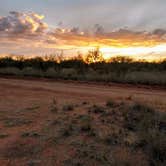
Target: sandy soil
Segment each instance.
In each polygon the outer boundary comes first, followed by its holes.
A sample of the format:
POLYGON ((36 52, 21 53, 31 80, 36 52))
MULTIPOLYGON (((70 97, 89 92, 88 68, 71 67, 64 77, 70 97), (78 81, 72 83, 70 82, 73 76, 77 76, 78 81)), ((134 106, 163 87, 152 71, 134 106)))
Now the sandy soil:
MULTIPOLYGON (((38 80, 10 79, 0 78, 0 137, 4 139, 0 139, 0 165, 25 165, 27 162, 27 156, 17 159, 9 157, 9 159, 6 158, 6 156, 11 156, 18 152, 20 147, 12 147, 18 144, 26 149, 30 151, 38 144, 40 144, 40 141, 34 142, 37 140, 32 138, 22 139, 20 138, 23 133, 27 131, 39 131, 43 130, 43 126, 56 118, 50 110, 51 106, 55 99, 59 107, 67 103, 73 103, 78 105, 84 102, 90 102, 93 104, 104 104, 107 100, 112 99, 117 101, 134 102, 143 102, 155 107, 160 111, 166 111, 166 90, 158 88, 154 89, 151 87, 143 87, 141 88, 133 86, 124 86, 113 84, 108 86, 104 85, 70 82, 51 81, 45 80, 38 80), (32 147, 27 147, 25 146, 30 143, 32 147)), ((52 148, 45 148, 44 154, 49 158, 52 153, 52 148)), ((67 150, 63 150, 63 145, 62 144, 59 150, 56 146, 57 151, 61 151, 61 153, 55 153, 56 156, 67 153, 67 150)), ((57 157, 60 158, 53 164, 61 165, 60 160, 66 155, 57 157)), ((36 159, 33 161, 36 165, 41 162, 36 159)), ((84 109, 79 108, 80 112, 78 114, 82 113, 84 109)), ((72 153, 72 149, 68 149, 71 155, 72 153)), ((50 163, 46 163, 49 165, 54 165, 50 163)), ((19 156, 22 154, 16 154, 19 156)), ((22 153, 27 152, 23 151, 22 153)))
POLYGON ((34 80, 12 79, 8 79, 0 78, 0 106, 1 110, 4 107, 11 108, 19 106, 25 106, 30 104, 45 103, 47 104, 52 98, 56 98, 57 100, 64 101, 90 101, 102 103, 109 99, 126 100, 141 101, 159 108, 162 110, 164 110, 166 103, 166 89, 161 88, 155 88, 148 86, 144 87, 140 87, 132 85, 132 86, 127 85, 113 84, 107 85, 82 83, 72 82, 66 81, 66 82, 43 80, 34 80))

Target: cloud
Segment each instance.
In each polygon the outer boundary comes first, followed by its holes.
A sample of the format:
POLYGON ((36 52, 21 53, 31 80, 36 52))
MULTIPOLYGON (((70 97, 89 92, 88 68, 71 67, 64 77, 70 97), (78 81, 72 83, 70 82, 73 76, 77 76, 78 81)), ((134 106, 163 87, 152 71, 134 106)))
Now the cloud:
POLYGON ((155 29, 152 34, 155 35, 162 37, 166 35, 166 30, 164 29, 155 29))
POLYGON ((12 11, 9 16, 0 17, 0 38, 1 36, 0 46, 1 48, 6 46, 7 50, 9 42, 12 46, 13 49, 15 44, 19 50, 19 47, 23 48, 25 47, 34 49, 45 48, 60 49, 64 49, 84 47, 95 47, 97 46, 101 47, 105 46, 120 47, 124 47, 135 46, 133 47, 142 46, 153 46, 161 44, 166 43, 166 29, 156 29, 151 32, 143 31, 136 31, 126 28, 122 28, 115 30, 106 31, 104 27, 100 24, 96 24, 92 28, 85 31, 81 30, 79 27, 75 26, 68 28, 64 28, 64 26, 61 22, 58 26, 54 28, 50 28, 43 20, 44 16, 33 12, 24 13, 20 12, 12 11))
POLYGON ((25 38, 23 37, 28 36, 39 35, 44 32, 47 28, 48 27, 46 23, 42 22, 42 20, 44 17, 44 16, 36 14, 37 13, 28 12, 30 13, 24 13, 13 11, 11 11, 9 16, 0 17, 0 35, 6 35, 9 37, 19 37, 25 38))
POLYGON ((96 35, 99 35, 104 33, 104 29, 102 25, 96 24, 94 26, 94 31, 96 35))
POLYGON ((77 28, 66 29, 62 28, 57 28, 52 31, 48 33, 48 38, 50 39, 46 41, 51 44, 52 43, 53 45, 55 40, 57 45, 59 43, 66 45, 80 46, 114 46, 118 47, 139 46, 154 46, 159 44, 166 43, 166 31, 163 29, 157 29, 152 32, 142 31, 136 31, 130 30, 126 28, 119 29, 115 31, 105 32, 103 26, 96 24, 93 32, 89 31, 83 32, 77 28))

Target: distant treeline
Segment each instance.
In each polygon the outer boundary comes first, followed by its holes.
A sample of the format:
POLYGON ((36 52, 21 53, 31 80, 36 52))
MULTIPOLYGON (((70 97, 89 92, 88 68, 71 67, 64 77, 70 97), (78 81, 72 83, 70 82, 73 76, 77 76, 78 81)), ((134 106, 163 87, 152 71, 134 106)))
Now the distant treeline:
POLYGON ((122 57, 118 57, 112 58, 111 62, 99 61, 94 61, 94 63, 87 63, 81 58, 66 60, 57 61, 51 58, 43 59, 38 57, 29 59, 20 58, 18 59, 14 59, 9 57, 5 57, 0 59, 0 74, 9 75, 26 76, 45 77, 49 78, 66 79, 76 80, 91 81, 117 82, 123 83, 144 84, 149 84, 153 85, 155 84, 162 85, 166 85, 166 60, 158 63, 156 62, 136 62, 129 58, 122 57))

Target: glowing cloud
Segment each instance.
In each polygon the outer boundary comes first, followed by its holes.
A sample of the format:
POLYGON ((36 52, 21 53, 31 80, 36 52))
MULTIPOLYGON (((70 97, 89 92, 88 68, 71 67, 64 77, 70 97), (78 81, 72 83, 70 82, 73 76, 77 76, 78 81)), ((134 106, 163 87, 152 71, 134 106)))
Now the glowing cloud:
POLYGON ((37 52, 40 54, 44 52, 43 49, 45 49, 45 52, 49 50, 53 50, 54 51, 59 49, 64 50, 73 50, 85 52, 90 48, 99 47, 105 58, 117 55, 138 56, 157 55, 166 53, 166 29, 156 29, 151 32, 143 31, 135 31, 124 28, 114 31, 106 31, 102 25, 96 24, 92 30, 88 30, 84 31, 77 27, 67 28, 59 26, 54 28, 50 28, 43 20, 44 16, 33 12, 23 13, 12 11, 9 16, 4 16, 0 17, 0 35, 1 39, 0 43, 1 53, 6 53, 5 50, 8 50, 10 45, 10 50, 14 52, 21 52, 21 54, 28 53, 22 50, 29 49, 32 53, 37 52))
POLYGON ((11 11, 9 16, 4 17, 0 17, 0 35, 5 34, 9 37, 11 36, 20 35, 23 37, 25 36, 23 35, 29 35, 36 34, 34 35, 41 33, 45 30, 47 29, 47 24, 42 22, 42 20, 44 17, 43 15, 39 15, 35 13, 21 13, 13 11, 11 11))

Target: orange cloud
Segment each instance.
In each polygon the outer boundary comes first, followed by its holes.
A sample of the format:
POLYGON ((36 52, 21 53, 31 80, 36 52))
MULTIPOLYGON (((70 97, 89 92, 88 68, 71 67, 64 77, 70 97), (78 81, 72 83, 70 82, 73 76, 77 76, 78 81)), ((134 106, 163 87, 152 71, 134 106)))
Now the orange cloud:
POLYGON ((38 35, 44 32, 47 28, 48 27, 46 23, 42 22, 42 20, 44 16, 36 14, 37 13, 21 13, 13 11, 11 11, 9 16, 4 17, 0 17, 0 34, 1 36, 5 36, 9 38, 10 41, 10 37, 13 38, 13 37, 18 38, 22 38, 34 35, 38 35))
POLYGON ((165 50, 166 38, 166 30, 162 29, 156 29, 152 32, 142 31, 135 31, 127 29, 120 29, 115 31, 105 32, 103 26, 96 24, 93 31, 89 30, 90 31, 81 31, 78 27, 68 28, 64 28, 58 27, 51 29, 43 20, 44 16, 36 13, 31 12, 27 13, 23 13, 12 11, 9 16, 0 17, 0 35, 1 39, 0 44, 0 48, 3 48, 3 50, 11 48, 13 50, 22 50, 26 48, 31 50, 35 49, 39 51, 44 48, 46 49, 64 49, 62 50, 75 49, 92 48, 97 46, 105 49, 101 50, 108 50, 112 51, 112 53, 116 52, 117 54, 124 53, 128 51, 135 51, 134 54, 139 53, 143 54, 142 51, 137 51, 140 49, 145 50, 145 53, 152 54, 154 53, 154 48, 158 49, 160 45, 164 45, 165 50), (151 49, 146 49, 146 47, 149 48, 151 49), (121 50, 121 52, 117 50, 121 50))

